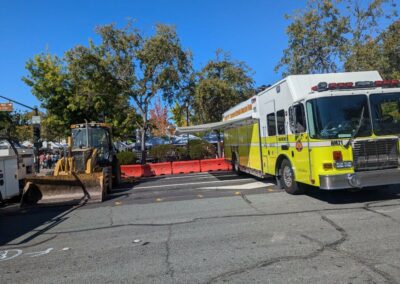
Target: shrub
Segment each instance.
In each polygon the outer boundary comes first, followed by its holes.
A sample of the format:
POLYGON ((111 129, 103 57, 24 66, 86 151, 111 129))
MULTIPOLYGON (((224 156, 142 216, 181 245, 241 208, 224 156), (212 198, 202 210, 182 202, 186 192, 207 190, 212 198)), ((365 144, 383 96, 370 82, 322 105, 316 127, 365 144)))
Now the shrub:
POLYGON ((188 151, 186 146, 179 146, 181 147, 176 147, 175 152, 175 159, 181 161, 190 159, 189 158, 188 151))
POLYGON ((161 162, 169 161, 173 159, 174 155, 174 151, 173 145, 166 144, 164 145, 159 145, 155 146, 150 149, 150 154, 156 161, 161 162))
POLYGON ((125 151, 117 153, 117 158, 121 166, 122 165, 126 165, 135 164, 136 162, 136 154, 133 152, 128 151, 125 151))
POLYGON ((208 158, 214 158, 215 156, 216 150, 214 146, 206 141, 202 140, 193 140, 189 141, 189 155, 190 159, 194 160, 208 158))

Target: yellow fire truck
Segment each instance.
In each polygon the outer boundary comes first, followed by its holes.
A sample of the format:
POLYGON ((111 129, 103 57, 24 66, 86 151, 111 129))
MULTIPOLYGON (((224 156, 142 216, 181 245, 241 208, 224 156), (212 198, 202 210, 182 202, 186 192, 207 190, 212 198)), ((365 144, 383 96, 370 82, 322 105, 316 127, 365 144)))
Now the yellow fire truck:
POLYGON ((246 172, 260 177, 275 176, 279 185, 291 194, 301 194, 306 184, 328 190, 374 186, 400 183, 399 137, 400 133, 400 85, 398 80, 383 80, 377 71, 323 74, 297 75, 289 76, 266 89, 248 100, 237 105, 224 113, 222 122, 178 129, 179 133, 202 131, 217 129, 224 129, 224 150, 226 159, 231 161, 234 170, 239 173, 246 172))

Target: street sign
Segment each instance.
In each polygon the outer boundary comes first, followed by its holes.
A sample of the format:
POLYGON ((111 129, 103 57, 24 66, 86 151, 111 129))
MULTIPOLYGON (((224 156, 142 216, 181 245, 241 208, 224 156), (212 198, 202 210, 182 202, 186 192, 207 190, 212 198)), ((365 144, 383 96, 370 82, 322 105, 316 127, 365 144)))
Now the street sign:
POLYGON ((32 116, 31 123, 34 124, 40 124, 41 122, 41 117, 39 116, 32 116))
POLYGON ((12 112, 13 110, 13 104, 11 103, 0 103, 0 111, 8 112, 12 112))

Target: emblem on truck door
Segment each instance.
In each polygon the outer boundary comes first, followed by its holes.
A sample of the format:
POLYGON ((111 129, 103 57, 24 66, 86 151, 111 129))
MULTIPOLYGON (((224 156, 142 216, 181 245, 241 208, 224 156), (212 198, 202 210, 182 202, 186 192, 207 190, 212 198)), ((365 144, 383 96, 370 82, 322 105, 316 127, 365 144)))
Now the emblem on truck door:
POLYGON ((297 141, 295 146, 297 151, 300 152, 302 151, 303 147, 302 143, 300 142, 302 141, 297 141))

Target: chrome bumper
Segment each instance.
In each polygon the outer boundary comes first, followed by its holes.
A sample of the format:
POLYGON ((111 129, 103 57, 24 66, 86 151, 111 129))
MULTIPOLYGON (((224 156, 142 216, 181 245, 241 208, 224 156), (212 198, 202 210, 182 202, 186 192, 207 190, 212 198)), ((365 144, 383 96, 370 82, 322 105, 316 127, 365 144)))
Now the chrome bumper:
POLYGON ((352 174, 332 175, 320 175, 320 189, 330 190, 350 188, 361 188, 371 186, 387 185, 400 183, 400 168, 393 169, 377 170, 372 171, 358 172, 352 174))

